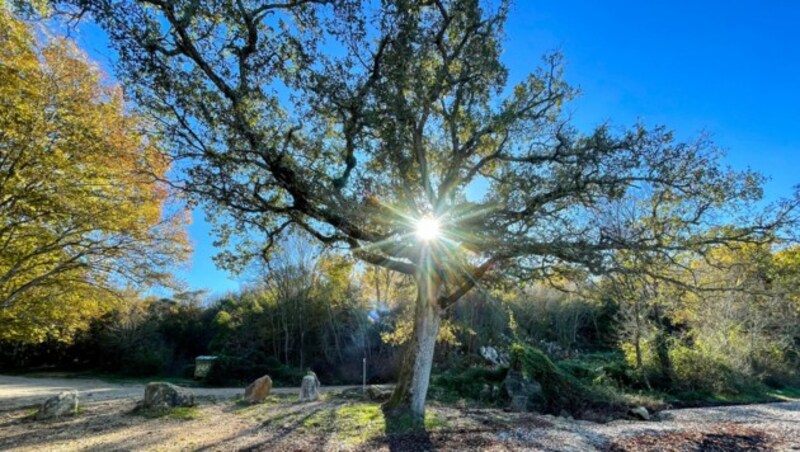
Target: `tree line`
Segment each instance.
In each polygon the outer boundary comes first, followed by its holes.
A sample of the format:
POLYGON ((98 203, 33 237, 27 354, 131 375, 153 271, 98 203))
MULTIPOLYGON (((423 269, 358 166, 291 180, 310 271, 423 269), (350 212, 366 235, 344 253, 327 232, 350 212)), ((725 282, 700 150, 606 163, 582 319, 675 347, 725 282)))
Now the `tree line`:
MULTIPOLYGON (((623 391, 657 391, 682 397, 734 396, 800 384, 800 278, 800 249, 745 248, 716 250, 715 261, 694 262, 707 281, 716 285, 728 278, 727 290, 689 291, 677 283, 671 287, 638 277, 574 281, 553 285, 498 286, 472 292, 460 300, 444 317, 434 361, 434 375, 443 376, 496 367, 481 353, 481 347, 492 347, 506 356, 516 343, 540 348, 556 363, 577 378, 590 378, 591 384, 623 391)), ((268 372, 278 385, 296 386, 308 369, 314 370, 326 384, 360 384, 363 358, 367 358, 369 383, 393 382, 401 366, 403 345, 409 340, 414 299, 413 282, 399 279, 376 267, 360 268, 343 256, 303 245, 284 252, 269 271, 258 270, 260 281, 243 290, 203 303, 201 293, 187 293, 176 299, 144 299, 135 296, 95 319, 69 342, 53 339, 32 346, 5 340, 0 346, 0 366, 7 370, 57 368, 132 376, 164 376, 192 378, 195 356, 212 355, 219 357, 205 383, 212 385, 242 385, 268 372)), ((464 396, 477 398, 479 394, 466 392, 464 396)))

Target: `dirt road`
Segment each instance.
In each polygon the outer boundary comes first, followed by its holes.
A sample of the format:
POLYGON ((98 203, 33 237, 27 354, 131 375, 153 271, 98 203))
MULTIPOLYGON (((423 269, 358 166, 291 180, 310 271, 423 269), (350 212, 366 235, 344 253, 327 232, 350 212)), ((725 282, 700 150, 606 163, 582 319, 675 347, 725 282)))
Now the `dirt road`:
MULTIPOLYGON (((62 391, 73 389, 78 390, 80 398, 85 404, 99 401, 124 400, 140 400, 144 393, 144 384, 108 382, 95 379, 71 378, 37 378, 0 375, 0 411, 35 406, 39 404, 49 397, 57 394, 62 391)), ((197 397, 212 397, 222 399, 230 398, 243 394, 244 388, 198 388, 191 388, 197 397)), ((299 388, 274 388, 271 393, 278 394, 299 394, 299 388)), ((357 386, 332 386, 322 388, 322 391, 339 390, 351 388, 357 386)))

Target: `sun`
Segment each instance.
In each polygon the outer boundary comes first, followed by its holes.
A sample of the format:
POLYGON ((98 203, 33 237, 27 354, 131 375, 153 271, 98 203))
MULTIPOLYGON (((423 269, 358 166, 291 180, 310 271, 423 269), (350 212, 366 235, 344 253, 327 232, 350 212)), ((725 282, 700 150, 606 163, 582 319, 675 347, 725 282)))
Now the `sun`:
POLYGON ((432 241, 437 239, 441 235, 440 222, 434 217, 427 216, 416 220, 415 230, 416 236, 423 241, 432 241))

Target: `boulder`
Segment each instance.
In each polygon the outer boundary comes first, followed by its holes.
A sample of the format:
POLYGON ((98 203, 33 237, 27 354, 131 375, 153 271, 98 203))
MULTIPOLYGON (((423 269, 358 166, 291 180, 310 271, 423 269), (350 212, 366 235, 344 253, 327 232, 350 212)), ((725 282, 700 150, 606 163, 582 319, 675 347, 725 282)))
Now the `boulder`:
POLYGON ((195 402, 193 393, 189 390, 169 383, 161 382, 150 382, 145 388, 144 399, 142 403, 143 407, 149 409, 159 409, 175 407, 185 407, 194 406, 195 402))
POLYGON ((650 415, 648 411, 645 407, 641 406, 636 407, 632 408, 628 411, 628 416, 635 419, 646 421, 650 419, 650 415))
POLYGON ((249 403, 262 403, 268 396, 272 386, 272 381, 269 375, 264 375, 251 383, 245 390, 244 398, 249 403))
POLYGON ((511 397, 511 402, 509 406, 510 410, 516 412, 524 412, 528 411, 528 397, 524 395, 516 395, 511 397))
POLYGON ((529 411, 542 397, 542 388, 540 384, 534 380, 524 377, 521 371, 511 369, 508 373, 504 382, 505 387, 511 402, 510 407, 512 411, 529 411))
POLYGON ((79 404, 79 398, 77 390, 71 390, 62 392, 46 400, 40 407, 35 416, 36 420, 43 420, 63 417, 69 415, 77 415, 79 404))
POLYGON ((495 347, 487 346, 481 346, 479 350, 482 357, 488 361, 496 366, 507 366, 509 362, 507 354, 501 354, 495 347))
POLYGON ((493 395, 492 388, 487 384, 483 384, 481 391, 480 390, 479 396, 480 400, 485 401, 489 400, 491 399, 493 395))
POLYGON ((319 399, 319 389, 321 385, 316 375, 313 371, 309 371, 307 375, 302 378, 301 388, 299 402, 315 401, 319 399))
POLYGON ((367 400, 375 402, 382 402, 388 400, 391 396, 391 390, 385 389, 375 386, 371 385, 367 387, 364 395, 367 400))

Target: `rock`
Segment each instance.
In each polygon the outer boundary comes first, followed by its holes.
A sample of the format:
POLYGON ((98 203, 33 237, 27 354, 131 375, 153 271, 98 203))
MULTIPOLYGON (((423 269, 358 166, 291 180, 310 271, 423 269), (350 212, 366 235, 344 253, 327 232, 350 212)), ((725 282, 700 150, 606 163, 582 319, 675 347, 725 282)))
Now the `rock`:
POLYGON ((319 393, 320 383, 316 375, 313 371, 309 371, 307 375, 303 377, 301 388, 299 402, 315 401, 319 399, 319 393))
POLYGON ((482 357, 488 361, 496 366, 507 366, 509 363, 509 361, 507 353, 500 353, 496 348, 489 346, 482 346, 479 350, 482 357))
POLYGON ((524 412, 528 411, 528 397, 524 395, 516 395, 511 397, 510 410, 516 412, 524 412))
POLYGON ((268 396, 272 386, 272 381, 269 375, 264 375, 251 383, 245 390, 244 398, 249 403, 262 403, 268 396))
POLYGON ((486 401, 492 399, 493 393, 493 388, 488 385, 489 384, 484 384, 480 392, 479 396, 480 400, 486 401))
POLYGON ((43 420, 62 417, 68 415, 77 415, 79 404, 79 396, 76 390, 62 392, 46 400, 40 407, 35 416, 36 420, 43 420))
POLYGON ((542 388, 540 384, 534 380, 525 378, 521 371, 511 369, 508 373, 504 382, 508 395, 511 400, 511 411, 529 411, 531 407, 541 400, 542 396, 542 388))
POLYGON ((149 409, 159 409, 175 407, 184 407, 195 406, 194 395, 190 390, 168 383, 162 382, 150 382, 145 388, 144 399, 142 403, 143 407, 149 409))
POLYGON ((640 420, 646 421, 650 419, 650 415, 647 409, 641 405, 637 407, 631 408, 628 412, 628 416, 640 420))
POLYGON ((388 400, 391 396, 391 391, 375 386, 370 385, 366 389, 364 395, 367 400, 375 402, 382 402, 388 400))

